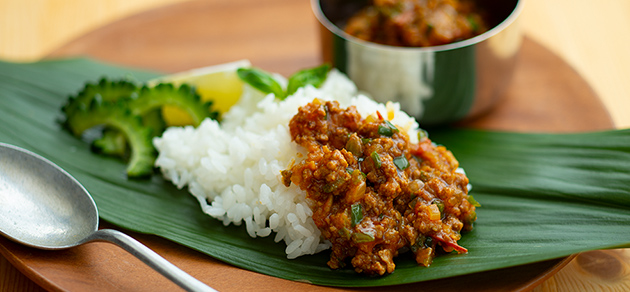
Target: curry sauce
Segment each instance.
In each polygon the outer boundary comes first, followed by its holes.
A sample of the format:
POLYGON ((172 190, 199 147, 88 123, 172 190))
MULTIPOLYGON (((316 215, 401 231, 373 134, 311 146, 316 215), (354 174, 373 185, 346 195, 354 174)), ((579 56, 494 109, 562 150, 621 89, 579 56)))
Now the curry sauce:
POLYGON ((386 45, 413 47, 422 47, 442 45, 470 38, 480 34, 487 30, 486 20, 480 10, 473 1, 467 0, 372 0, 370 5, 353 15, 347 22, 344 31, 360 39, 386 45))
POLYGON ((418 143, 411 143, 408 134, 377 113, 363 119, 354 106, 342 109, 336 101, 325 102, 317 99, 300 109, 290 122, 291 139, 308 150, 308 157, 282 172, 283 182, 288 187, 292 182, 307 192, 307 200, 313 212, 312 218, 324 237, 332 243, 332 250, 328 264, 333 269, 344 267, 348 262, 360 273, 383 275, 395 271, 394 257, 410 249, 419 265, 430 266, 438 248, 447 252, 467 253, 466 249, 458 244, 462 231, 471 231, 476 218, 475 207, 476 203, 468 193, 468 178, 457 170, 460 164, 446 147, 436 145, 425 135, 421 135, 418 143))

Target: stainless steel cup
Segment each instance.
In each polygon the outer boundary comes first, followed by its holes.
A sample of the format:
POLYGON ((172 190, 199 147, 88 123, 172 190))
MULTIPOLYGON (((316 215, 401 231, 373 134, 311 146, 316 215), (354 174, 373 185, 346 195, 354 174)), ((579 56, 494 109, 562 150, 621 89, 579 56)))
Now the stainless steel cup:
POLYGON ((429 47, 398 47, 377 44, 358 39, 346 33, 341 29, 348 17, 366 5, 368 0, 311 0, 312 8, 321 25, 321 39, 323 59, 350 77, 357 85, 359 89, 378 101, 397 101, 407 113, 417 118, 421 125, 427 126, 444 124, 479 115, 488 111, 501 99, 511 79, 517 57, 523 37, 516 21, 523 7, 523 0, 506 0, 500 1, 478 0, 477 4, 489 14, 492 28, 486 32, 473 38, 445 45, 429 47))

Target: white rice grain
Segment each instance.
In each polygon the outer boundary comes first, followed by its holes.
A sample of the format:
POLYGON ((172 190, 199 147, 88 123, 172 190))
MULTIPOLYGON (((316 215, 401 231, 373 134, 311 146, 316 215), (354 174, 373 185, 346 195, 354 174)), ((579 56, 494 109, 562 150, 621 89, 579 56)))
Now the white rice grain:
POLYGON ((286 248, 285 252, 289 255, 293 253, 298 249, 303 242, 303 240, 296 240, 292 242, 286 247, 286 248))
POLYGON ((278 228, 279 224, 279 216, 276 212, 269 217, 269 228, 275 230, 278 228))
MULTIPOLYGON (((280 172, 307 155, 305 150, 291 141, 288 125, 291 118, 296 114, 299 107, 311 102, 316 98, 323 100, 336 100, 344 107, 355 104, 360 114, 365 117, 378 111, 385 117, 393 117, 391 122, 402 127, 409 133, 411 141, 415 142, 418 124, 401 110, 398 104, 379 104, 358 93, 354 84, 342 74, 333 69, 320 89, 309 86, 298 89, 296 93, 280 102, 271 94, 265 96, 247 85, 238 103, 223 115, 222 124, 206 118, 198 127, 174 127, 167 129, 161 137, 154 139, 154 144, 159 153, 156 163, 166 178, 179 188, 188 187, 191 194, 197 198, 203 212, 227 225, 233 224, 238 226, 245 222, 247 233, 252 237, 266 237, 275 232, 275 242, 284 241, 287 246, 285 250, 288 258, 295 258, 303 255, 316 253, 330 247, 330 243, 323 240, 321 234, 311 217, 313 213, 306 201, 305 193, 296 186, 285 187, 281 182, 280 172)), ((279 80, 283 85, 287 80, 279 80)))
POLYGON ((267 228, 263 228, 257 231, 256 234, 257 236, 264 237, 269 236, 271 234, 272 230, 271 228, 265 227, 267 228))

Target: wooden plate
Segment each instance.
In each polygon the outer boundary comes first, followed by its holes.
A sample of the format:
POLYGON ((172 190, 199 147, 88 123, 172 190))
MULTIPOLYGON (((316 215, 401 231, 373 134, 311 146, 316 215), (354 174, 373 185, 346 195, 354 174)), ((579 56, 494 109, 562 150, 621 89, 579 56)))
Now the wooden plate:
MULTIPOLYGON (((249 59, 254 65, 286 76, 302 68, 317 65, 321 62, 319 50, 318 27, 307 0, 214 0, 184 2, 135 15, 89 33, 54 51, 49 58, 83 55, 113 63, 165 72, 174 72, 242 59, 249 59)), ((529 132, 572 132, 610 129, 614 126, 607 112, 595 94, 582 78, 562 60, 543 47, 525 37, 515 76, 504 99, 489 114, 461 123, 466 127, 529 132)), ((108 243, 92 243, 65 251, 42 251, 24 247, 0 237, 0 252, 19 270, 45 289, 55 291, 143 291, 174 290, 176 286, 121 249, 108 243)), ((155 236, 129 233, 187 272, 221 291, 274 290, 333 290, 328 288, 274 278, 234 267, 155 236)), ((466 290, 491 291, 528 290, 543 282, 569 262, 570 257, 517 267, 434 281, 391 287, 396 290, 420 289, 446 291, 466 290)))

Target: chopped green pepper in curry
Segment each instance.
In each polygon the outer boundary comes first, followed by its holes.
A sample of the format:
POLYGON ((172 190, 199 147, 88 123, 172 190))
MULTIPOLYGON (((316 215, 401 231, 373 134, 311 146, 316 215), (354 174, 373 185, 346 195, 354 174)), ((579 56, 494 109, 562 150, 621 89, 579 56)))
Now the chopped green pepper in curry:
POLYGON ((476 219, 475 207, 476 203, 468 193, 468 177, 457 171, 459 164, 450 151, 431 142, 423 132, 417 144, 411 143, 406 132, 401 130, 378 114, 363 119, 353 106, 346 109, 340 108, 337 102, 325 102, 317 99, 308 105, 301 107, 290 123, 291 138, 309 151, 305 159, 282 172, 285 185, 295 184, 307 192, 307 199, 313 212, 312 217, 324 237, 332 243, 332 251, 328 265, 334 269, 344 267, 347 258, 358 273, 383 275, 394 271, 395 265, 393 259, 405 250, 411 250, 418 264, 428 267, 436 255, 438 247, 447 252, 467 253, 466 249, 456 243, 461 237, 460 232, 471 230, 476 219))

